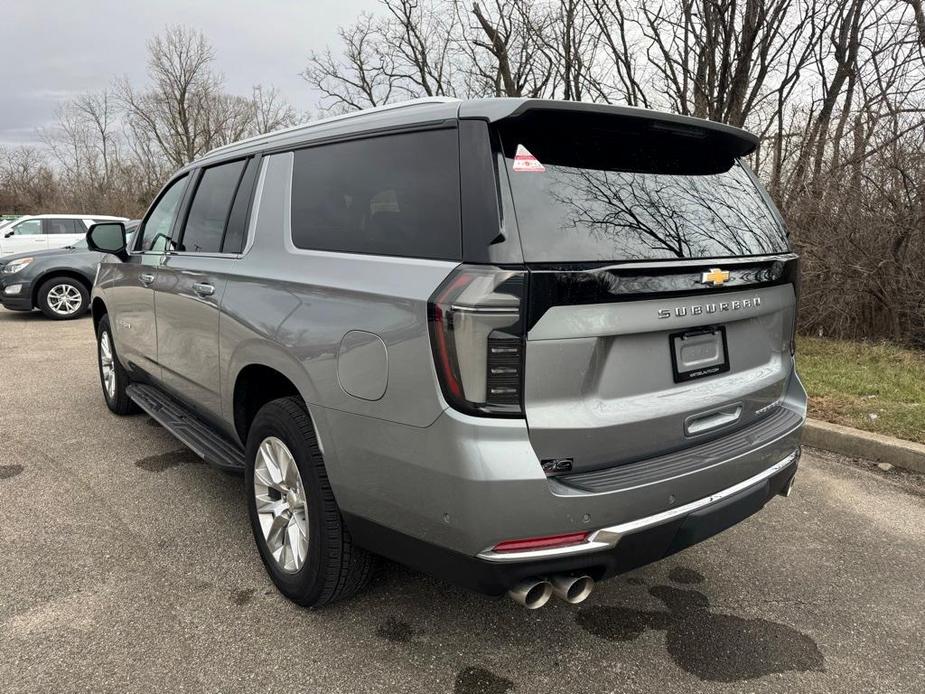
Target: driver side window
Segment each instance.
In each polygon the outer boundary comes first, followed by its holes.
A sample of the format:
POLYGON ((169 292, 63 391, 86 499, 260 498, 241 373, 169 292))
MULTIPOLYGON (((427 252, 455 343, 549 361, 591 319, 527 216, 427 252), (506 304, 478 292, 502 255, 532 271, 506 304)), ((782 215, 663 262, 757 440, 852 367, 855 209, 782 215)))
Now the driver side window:
POLYGON ((176 179, 162 195, 144 223, 140 246, 136 249, 145 252, 162 252, 166 250, 170 241, 171 230, 186 187, 187 175, 176 179))

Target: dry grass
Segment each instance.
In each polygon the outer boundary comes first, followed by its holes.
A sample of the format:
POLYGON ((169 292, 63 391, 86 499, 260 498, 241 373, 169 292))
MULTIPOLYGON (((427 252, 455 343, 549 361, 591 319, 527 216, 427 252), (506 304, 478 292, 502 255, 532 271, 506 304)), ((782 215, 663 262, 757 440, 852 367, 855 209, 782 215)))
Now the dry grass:
POLYGON ((925 444, 925 352, 905 349, 885 343, 867 343, 803 337, 798 339, 797 368, 810 397, 810 416, 835 423, 915 441, 925 444))

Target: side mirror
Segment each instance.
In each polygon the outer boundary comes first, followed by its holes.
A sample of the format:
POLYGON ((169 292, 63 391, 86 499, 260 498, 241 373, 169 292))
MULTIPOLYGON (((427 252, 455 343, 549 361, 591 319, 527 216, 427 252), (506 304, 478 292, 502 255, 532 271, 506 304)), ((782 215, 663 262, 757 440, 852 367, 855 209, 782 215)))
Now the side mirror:
POLYGON ((86 235, 88 247, 94 251, 112 254, 124 261, 128 258, 126 247, 126 235, 124 223, 119 222, 106 222, 94 224, 90 227, 86 235))
POLYGON ((4 234, 4 238, 10 238, 14 235, 14 231, 12 229, 4 234))

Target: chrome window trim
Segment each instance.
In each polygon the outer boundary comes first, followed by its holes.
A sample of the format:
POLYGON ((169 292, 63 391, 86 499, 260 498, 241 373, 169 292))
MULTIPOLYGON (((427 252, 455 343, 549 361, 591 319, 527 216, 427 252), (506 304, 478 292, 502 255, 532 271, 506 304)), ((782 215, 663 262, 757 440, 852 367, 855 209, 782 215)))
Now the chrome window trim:
POLYGON ((516 552, 496 552, 489 548, 478 554, 477 558, 496 563, 511 563, 531 560, 552 558, 590 553, 615 548, 623 536, 656 526, 686 515, 709 506, 765 481, 791 464, 799 458, 799 448, 780 461, 754 476, 711 495, 663 512, 613 526, 602 528, 591 533, 587 541, 579 544, 553 548, 516 552))

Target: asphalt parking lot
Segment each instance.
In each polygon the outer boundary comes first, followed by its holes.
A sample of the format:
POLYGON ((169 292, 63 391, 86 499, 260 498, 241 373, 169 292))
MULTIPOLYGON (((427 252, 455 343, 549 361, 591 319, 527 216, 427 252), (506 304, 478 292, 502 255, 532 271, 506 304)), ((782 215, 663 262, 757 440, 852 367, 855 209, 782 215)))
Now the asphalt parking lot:
POLYGON ((773 500, 765 511, 725 533, 668 560, 605 583, 579 608, 555 602, 531 613, 509 601, 484 598, 389 563, 369 590, 358 598, 317 611, 300 610, 277 593, 266 576, 250 536, 242 482, 203 465, 146 415, 118 419, 106 410, 98 382, 90 319, 59 323, 0 310, 0 691, 117 691, 489 692, 757 691, 802 692, 921 692, 925 687, 925 485, 921 478, 813 452, 806 453, 792 498, 773 500))

